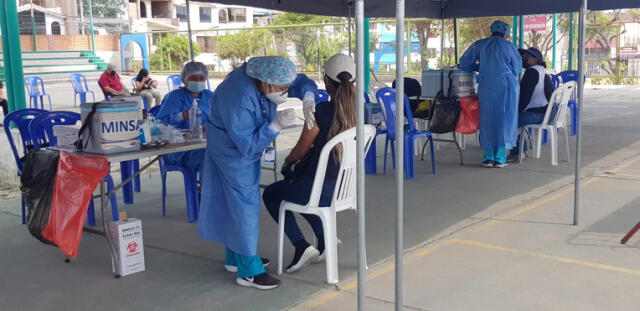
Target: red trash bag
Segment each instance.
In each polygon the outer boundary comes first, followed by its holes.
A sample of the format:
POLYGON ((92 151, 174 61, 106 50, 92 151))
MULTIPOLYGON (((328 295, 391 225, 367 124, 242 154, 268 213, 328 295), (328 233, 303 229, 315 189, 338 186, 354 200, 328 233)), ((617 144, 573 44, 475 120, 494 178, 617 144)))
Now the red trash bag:
POLYGON ((460 104, 461 110, 459 118, 456 127, 455 132, 463 134, 471 134, 475 133, 478 129, 479 123, 479 104, 478 97, 469 97, 460 99, 460 104))
POLYGON ((98 184, 108 174, 109 164, 106 158, 95 156, 83 156, 60 152, 57 173, 53 191, 49 221, 41 234, 48 240, 56 244, 66 256, 77 257, 77 253, 81 239, 88 205, 93 196, 93 192, 98 184))

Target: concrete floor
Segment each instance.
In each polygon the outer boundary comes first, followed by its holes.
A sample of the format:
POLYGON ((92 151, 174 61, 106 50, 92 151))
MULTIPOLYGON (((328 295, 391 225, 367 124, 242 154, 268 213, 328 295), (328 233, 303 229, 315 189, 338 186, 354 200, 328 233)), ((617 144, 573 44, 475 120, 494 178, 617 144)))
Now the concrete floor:
MULTIPOLYGON (((621 247, 617 242, 639 219, 640 143, 640 87, 634 86, 609 89, 588 89, 585 107, 584 149, 585 175, 582 217, 580 226, 572 226, 572 163, 562 162, 555 168, 549 164, 548 146, 543 147, 543 157, 512 165, 505 169, 483 169, 479 167, 480 150, 471 143, 464 152, 467 165, 459 166, 454 148, 443 144, 437 154, 438 174, 431 175, 429 161, 416 163, 416 179, 405 181, 405 308, 413 310, 637 310, 634 304, 639 297, 634 288, 640 284, 637 247, 640 236, 621 247)), ((19 201, 15 199, 0 201, 0 264, 4 267, 0 274, 0 303, 10 310, 224 310, 286 309, 355 310, 356 218, 353 212, 342 212, 338 218, 338 233, 343 242, 339 249, 341 283, 337 286, 326 286, 324 264, 312 265, 297 273, 281 275, 283 286, 271 292, 241 288, 234 284, 234 276, 222 269, 223 250, 221 246, 201 240, 186 220, 180 175, 170 176, 169 215, 161 218, 159 176, 145 174, 143 178, 143 192, 138 194, 134 205, 122 206, 130 215, 143 220, 147 271, 116 280, 111 275, 107 246, 103 238, 85 233, 78 258, 66 265, 60 252, 33 239, 19 222, 19 201)), ((367 310, 393 310, 393 268, 395 191, 393 169, 385 175, 367 176, 367 248, 370 267, 367 285, 367 310)), ((261 255, 275 259, 276 225, 263 210, 259 250, 261 255)), ((295 133, 283 139, 282 150, 295 141, 295 133)), ((291 260, 292 249, 286 242, 285 261, 291 260)), ((560 144, 560 159, 564 159, 564 146, 560 144)), ((264 183, 274 178, 265 174, 264 183)))

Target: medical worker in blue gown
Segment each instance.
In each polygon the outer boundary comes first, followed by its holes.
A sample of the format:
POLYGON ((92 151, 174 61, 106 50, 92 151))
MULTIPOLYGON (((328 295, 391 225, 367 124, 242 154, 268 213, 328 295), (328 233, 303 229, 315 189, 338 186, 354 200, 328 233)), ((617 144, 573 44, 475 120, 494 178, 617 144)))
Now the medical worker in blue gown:
MULTIPOLYGON (((212 92, 206 89, 206 82, 208 78, 208 72, 206 67, 203 63, 197 62, 186 63, 181 73, 181 79, 184 86, 168 93, 163 99, 159 110, 155 118, 166 124, 168 124, 180 129, 189 129, 189 111, 192 107, 194 100, 198 100, 198 106, 201 110, 203 119, 208 114, 210 101, 213 96, 212 92)), ((204 156, 205 150, 192 150, 194 151, 181 152, 165 155, 163 158, 167 165, 171 165, 184 166, 192 168, 202 177, 202 173, 204 156)))
POLYGON ((206 124, 207 138, 201 207, 198 223, 198 231, 202 238, 219 242, 225 245, 225 269, 231 272, 237 272, 236 281, 238 285, 263 289, 271 289, 277 287, 280 281, 265 272, 264 266, 268 265, 268 260, 260 258, 257 254, 261 200, 259 188, 261 159, 263 151, 276 137, 282 128, 293 125, 295 121, 295 113, 292 108, 278 111, 277 106, 286 102, 288 97, 297 97, 303 100, 303 110, 305 115, 313 115, 315 104, 314 100, 317 89, 315 83, 303 75, 297 75, 293 63, 284 57, 274 56, 270 57, 256 57, 232 71, 218 87, 211 102, 211 108, 206 124))
POLYGON ((479 71, 480 135, 480 144, 484 150, 483 167, 506 167, 507 151, 516 145, 517 135, 517 123, 519 88, 518 77, 521 72, 522 58, 511 42, 507 41, 504 37, 510 33, 509 25, 501 21, 494 21, 490 29, 492 33, 490 37, 477 41, 466 51, 460 59, 458 67, 465 71, 479 71))

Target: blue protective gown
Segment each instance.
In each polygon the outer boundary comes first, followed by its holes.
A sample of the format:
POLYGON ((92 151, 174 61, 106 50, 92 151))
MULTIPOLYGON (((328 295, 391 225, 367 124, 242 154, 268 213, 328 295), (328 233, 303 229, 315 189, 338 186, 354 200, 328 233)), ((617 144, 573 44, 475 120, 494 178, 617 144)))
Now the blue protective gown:
MULTIPOLYGON (((164 123, 180 129, 189 129, 189 120, 179 120, 178 115, 183 111, 191 109, 193 101, 196 98, 183 88, 179 88, 166 94, 163 99, 159 110, 155 118, 164 123)), ((197 171, 201 176, 202 172, 204 156, 205 150, 193 150, 191 151, 174 153, 163 156, 164 161, 169 165, 174 165, 190 167, 197 171)), ((208 90, 203 90, 198 97, 199 101, 198 105, 202 112, 204 119, 208 114, 210 101, 214 93, 208 90)))
MULTIPOLYGON (((207 143, 205 158, 202 195, 198 223, 198 231, 201 237, 208 240, 220 242, 237 254, 244 256, 256 256, 259 231, 259 219, 261 202, 259 187, 262 151, 279 135, 268 127, 276 115, 277 106, 260 93, 253 79, 246 75, 246 64, 232 71, 217 88, 211 103, 210 113, 206 121, 207 143)), ((299 75, 289 89, 289 97, 302 97, 306 91, 316 92, 317 88, 314 82, 303 75, 299 75)))
POLYGON ((482 148, 489 149, 505 148, 509 149, 516 145, 517 135, 517 121, 519 90, 519 84, 517 78, 522 69, 522 58, 512 43, 499 36, 493 36, 475 42, 461 57, 458 67, 465 71, 479 71, 479 88, 480 120, 479 124, 480 134, 480 143, 482 148))

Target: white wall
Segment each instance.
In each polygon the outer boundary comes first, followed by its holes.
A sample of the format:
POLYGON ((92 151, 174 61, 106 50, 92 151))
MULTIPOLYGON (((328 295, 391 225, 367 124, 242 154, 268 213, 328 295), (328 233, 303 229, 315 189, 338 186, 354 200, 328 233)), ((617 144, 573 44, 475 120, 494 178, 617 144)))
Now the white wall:
POLYGON ((45 18, 46 34, 50 35, 52 34, 51 25, 54 22, 58 22, 60 25, 61 34, 66 34, 65 23, 64 19, 48 15, 45 14, 45 18))

